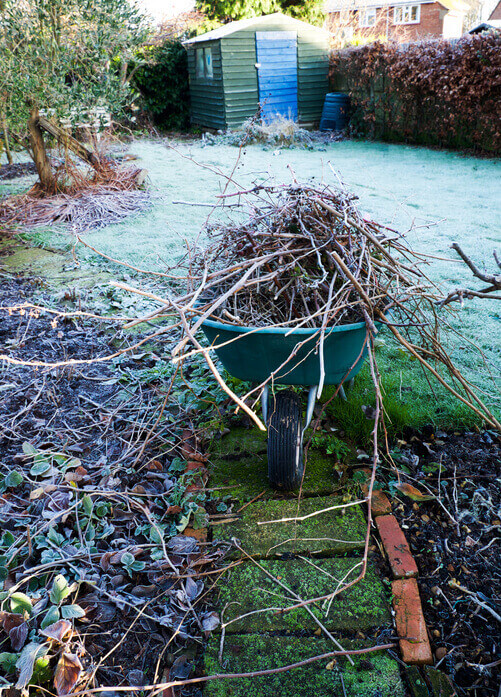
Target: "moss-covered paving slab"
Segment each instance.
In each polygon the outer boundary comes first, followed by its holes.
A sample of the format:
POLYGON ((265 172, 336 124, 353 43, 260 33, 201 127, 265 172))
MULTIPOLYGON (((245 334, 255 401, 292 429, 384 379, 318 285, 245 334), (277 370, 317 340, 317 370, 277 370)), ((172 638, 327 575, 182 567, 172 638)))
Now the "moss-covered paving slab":
MULTIPOLYGON (((210 488, 221 488, 221 493, 228 493, 233 498, 242 502, 250 500, 264 491, 264 495, 273 496, 275 492, 270 488, 267 476, 267 435, 256 428, 247 429, 242 427, 236 427, 221 439, 213 441, 210 448, 211 460, 211 467, 209 484, 210 488)), ((336 459, 310 447, 306 463, 302 491, 304 495, 319 495, 333 493, 338 479, 333 470, 336 459)))
POLYGON ((344 504, 341 499, 334 497, 319 497, 296 500, 280 500, 258 501, 244 509, 241 519, 214 527, 213 535, 215 540, 229 540, 236 538, 247 553, 256 556, 266 557, 279 556, 286 553, 340 554, 349 551, 360 550, 364 545, 367 525, 361 509, 358 505, 331 510, 327 509, 344 504), (273 523, 267 521, 305 517, 312 516, 303 520, 273 523))
MULTIPOLYGON (((356 558, 310 560, 298 558, 287 560, 268 560, 259 562, 265 571, 252 562, 244 563, 227 572, 219 585, 219 597, 218 604, 223 613, 227 633, 239 633, 289 630, 293 632, 305 630, 314 631, 319 627, 309 613, 303 608, 281 613, 277 609, 289 607, 297 602, 291 594, 277 583, 276 578, 303 600, 326 595, 343 586, 349 580, 356 578, 361 569, 360 560, 356 558)), ((330 606, 313 604, 309 606, 315 614, 330 631, 349 629, 354 630, 378 627, 390 621, 389 603, 382 583, 376 571, 369 566, 365 578, 334 598, 330 606)))
POLYGON ((10 240, 6 242, 0 242, 1 265, 8 271, 25 275, 39 277, 50 282, 52 288, 60 289, 62 285, 76 289, 83 289, 94 288, 100 283, 108 282, 112 277, 105 272, 90 267, 86 269, 76 268, 74 260, 68 255, 58 252, 27 245, 16 240, 14 242, 10 240))
MULTIPOLYGON (((299 668, 273 675, 258 677, 208 681, 204 689, 205 697, 296 697, 307 695, 318 697, 403 697, 405 691, 400 677, 398 663, 383 651, 354 657, 352 667, 344 656, 337 659, 335 664, 328 658, 299 668)), ((288 665, 335 650, 331 642, 315 637, 287 637, 249 635, 227 637, 224 646, 222 666, 218 661, 219 637, 211 637, 205 657, 205 667, 208 675, 227 672, 245 673, 288 665)), ((348 649, 361 647, 342 640, 343 647, 348 649)))

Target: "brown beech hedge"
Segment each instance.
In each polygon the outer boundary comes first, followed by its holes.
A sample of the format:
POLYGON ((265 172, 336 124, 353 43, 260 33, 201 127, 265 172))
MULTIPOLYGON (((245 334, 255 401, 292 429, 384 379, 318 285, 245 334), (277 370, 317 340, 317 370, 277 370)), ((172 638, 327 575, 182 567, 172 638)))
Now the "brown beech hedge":
POLYGON ((334 52, 331 61, 331 79, 333 89, 349 90, 352 107, 352 126, 362 134, 385 139, 458 148, 472 148, 493 153, 501 153, 501 33, 494 30, 483 34, 467 35, 456 41, 434 40, 402 46, 392 43, 376 43, 361 47, 334 52))

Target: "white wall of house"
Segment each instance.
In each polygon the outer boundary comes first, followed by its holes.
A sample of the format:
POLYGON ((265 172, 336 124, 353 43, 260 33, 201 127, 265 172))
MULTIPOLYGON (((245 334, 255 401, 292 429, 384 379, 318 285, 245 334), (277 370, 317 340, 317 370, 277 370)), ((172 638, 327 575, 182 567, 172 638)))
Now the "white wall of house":
POLYGON ((463 33, 463 28, 464 16, 460 14, 450 11, 444 16, 443 27, 443 38, 450 39, 455 38, 459 38, 463 33))

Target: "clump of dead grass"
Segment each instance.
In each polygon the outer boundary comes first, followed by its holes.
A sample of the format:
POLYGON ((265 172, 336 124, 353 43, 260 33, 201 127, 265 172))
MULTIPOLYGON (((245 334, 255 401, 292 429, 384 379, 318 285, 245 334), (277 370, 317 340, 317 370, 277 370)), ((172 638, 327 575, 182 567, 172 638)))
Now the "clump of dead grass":
POLYGON ((0 224, 6 233, 17 233, 20 227, 34 228, 62 224, 69 226, 77 232, 105 226, 148 208, 151 203, 151 196, 144 188, 144 184, 146 172, 138 167, 123 165, 110 158, 102 157, 99 166, 93 168, 77 166, 73 161, 66 157, 56 169, 56 192, 52 194, 43 191, 38 182, 25 194, 11 196, 0 202, 0 224))
POLYGON ((239 146, 245 144, 261 144, 265 146, 276 148, 302 147, 313 148, 315 140, 311 133, 305 129, 300 127, 296 122, 283 116, 279 116, 270 123, 266 123, 255 118, 248 119, 242 126, 241 130, 229 132, 215 136, 208 133, 204 134, 204 140, 208 145, 227 144, 239 146))

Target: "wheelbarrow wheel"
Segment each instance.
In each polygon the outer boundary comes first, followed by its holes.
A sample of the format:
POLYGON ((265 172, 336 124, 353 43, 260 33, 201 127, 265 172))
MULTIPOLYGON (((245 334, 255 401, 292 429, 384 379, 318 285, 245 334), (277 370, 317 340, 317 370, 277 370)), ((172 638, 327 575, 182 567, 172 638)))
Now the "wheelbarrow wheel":
POLYGON ((268 460, 268 475, 271 485, 277 489, 290 490, 297 488, 302 480, 304 468, 302 446, 302 412, 299 395, 291 391, 284 390, 279 392, 270 398, 268 408, 268 444, 267 448, 268 460))

